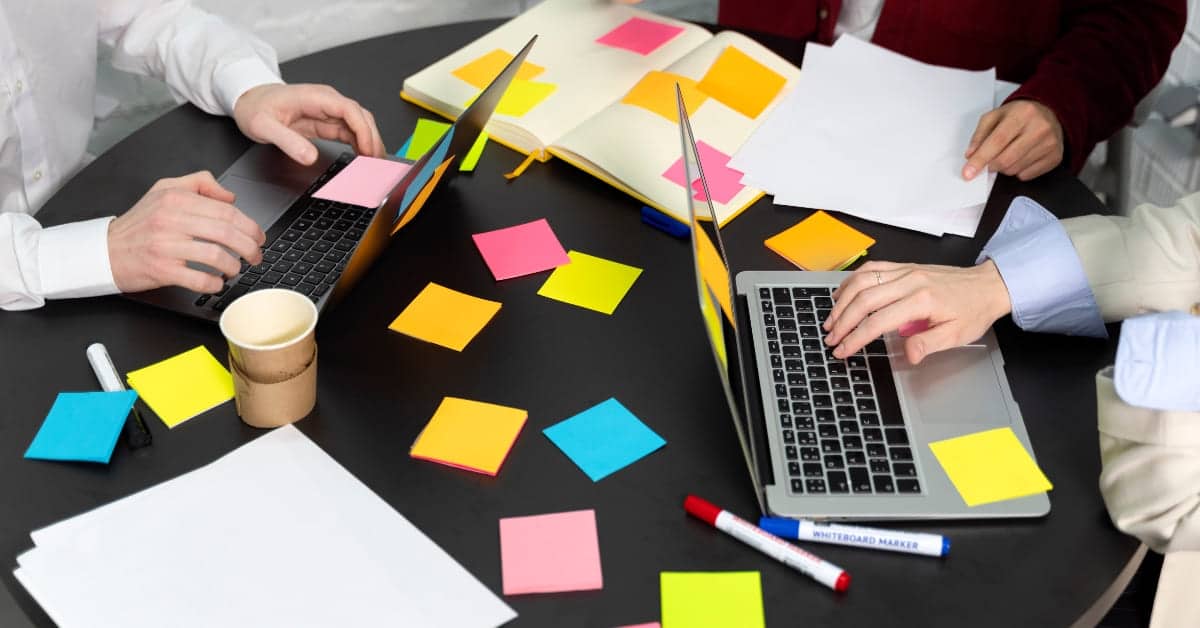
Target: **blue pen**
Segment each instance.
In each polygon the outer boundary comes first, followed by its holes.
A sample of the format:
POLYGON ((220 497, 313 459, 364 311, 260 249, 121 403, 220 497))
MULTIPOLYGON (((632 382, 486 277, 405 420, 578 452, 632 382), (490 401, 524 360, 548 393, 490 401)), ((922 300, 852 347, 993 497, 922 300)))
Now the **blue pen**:
POLYGON ((677 238, 684 238, 688 237, 690 230, 688 226, 648 206, 643 206, 641 210, 641 216, 642 222, 677 238))
POLYGON ((947 556, 950 548, 950 540, 942 535, 924 533, 906 532, 837 524, 820 524, 801 519, 762 517, 758 523, 761 529, 783 538, 880 550, 942 557, 947 556))

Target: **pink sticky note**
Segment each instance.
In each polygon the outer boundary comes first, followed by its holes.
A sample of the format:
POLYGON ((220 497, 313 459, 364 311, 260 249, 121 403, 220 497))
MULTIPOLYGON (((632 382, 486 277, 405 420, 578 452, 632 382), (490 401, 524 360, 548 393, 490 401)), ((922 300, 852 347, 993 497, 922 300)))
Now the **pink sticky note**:
POLYGON ((603 584, 595 514, 594 510, 584 510, 531 516, 502 518, 499 522, 503 586, 504 595, 590 590, 602 589, 603 584))
POLYGON ((366 156, 356 156, 352 161, 313 195, 314 198, 328 200, 376 209, 392 190, 403 178, 411 166, 409 164, 366 156))
POLYGON ((528 223, 472 235, 473 240, 495 278, 500 280, 523 276, 551 269, 569 263, 570 259, 545 218, 528 223))
MULTIPOLYGON (((705 177, 715 202, 723 204, 727 203, 745 187, 740 182, 743 172, 728 167, 729 156, 700 140, 697 144, 699 151, 699 157, 705 177)), ((684 158, 679 158, 662 176, 681 186, 686 186, 684 158)), ((699 179, 695 179, 690 186, 694 192, 693 198, 702 201, 706 200, 699 179)))
POLYGON ((644 55, 649 54, 681 33, 684 29, 680 27, 640 18, 633 17, 595 41, 600 44, 632 51, 644 55))
POLYGON ((900 326, 898 330, 897 330, 900 337, 907 337, 915 335, 925 331, 930 328, 928 319, 921 319, 908 322, 900 326))

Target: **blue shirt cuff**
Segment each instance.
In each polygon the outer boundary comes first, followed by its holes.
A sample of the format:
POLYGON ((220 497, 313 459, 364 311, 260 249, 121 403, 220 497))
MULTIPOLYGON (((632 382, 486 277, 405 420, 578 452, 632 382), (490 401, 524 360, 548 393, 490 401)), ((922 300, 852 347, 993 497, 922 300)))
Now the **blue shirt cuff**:
POLYGON ((1178 311, 1153 314, 1127 319, 1122 325, 1113 378, 1117 395, 1126 403, 1132 406, 1161 410, 1200 412, 1200 318, 1178 311))
POLYGON ((1031 199, 1021 196, 1013 200, 1003 221, 978 257, 976 264, 990 258, 996 265, 1009 291, 1014 322, 1024 330, 1094 337, 1107 337, 1107 332, 1081 262, 1068 235, 1055 216, 1031 199))

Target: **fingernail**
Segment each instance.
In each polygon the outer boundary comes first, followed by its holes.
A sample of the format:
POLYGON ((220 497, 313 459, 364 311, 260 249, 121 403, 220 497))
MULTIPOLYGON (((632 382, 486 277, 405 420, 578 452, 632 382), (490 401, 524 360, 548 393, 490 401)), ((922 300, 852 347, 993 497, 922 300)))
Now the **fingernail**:
POLYGON ((963 174, 964 178, 969 180, 975 177, 977 173, 977 169, 973 166, 967 165, 969 166, 964 167, 963 174))

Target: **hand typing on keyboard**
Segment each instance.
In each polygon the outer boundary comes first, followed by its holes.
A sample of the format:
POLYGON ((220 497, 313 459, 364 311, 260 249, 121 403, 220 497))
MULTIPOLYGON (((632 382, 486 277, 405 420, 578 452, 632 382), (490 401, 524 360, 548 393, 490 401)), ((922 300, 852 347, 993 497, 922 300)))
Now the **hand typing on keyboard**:
POLYGON ((928 328, 907 338, 904 343, 906 356, 910 363, 917 364, 931 353, 967 344, 981 337, 994 322, 1012 311, 1008 291, 994 263, 989 260, 979 265, 967 268, 874 261, 866 263, 845 280, 833 294, 835 304, 823 326, 827 333, 826 344, 834 348, 834 356, 840 358, 852 355, 883 334, 900 329, 914 321, 928 321, 928 328))

